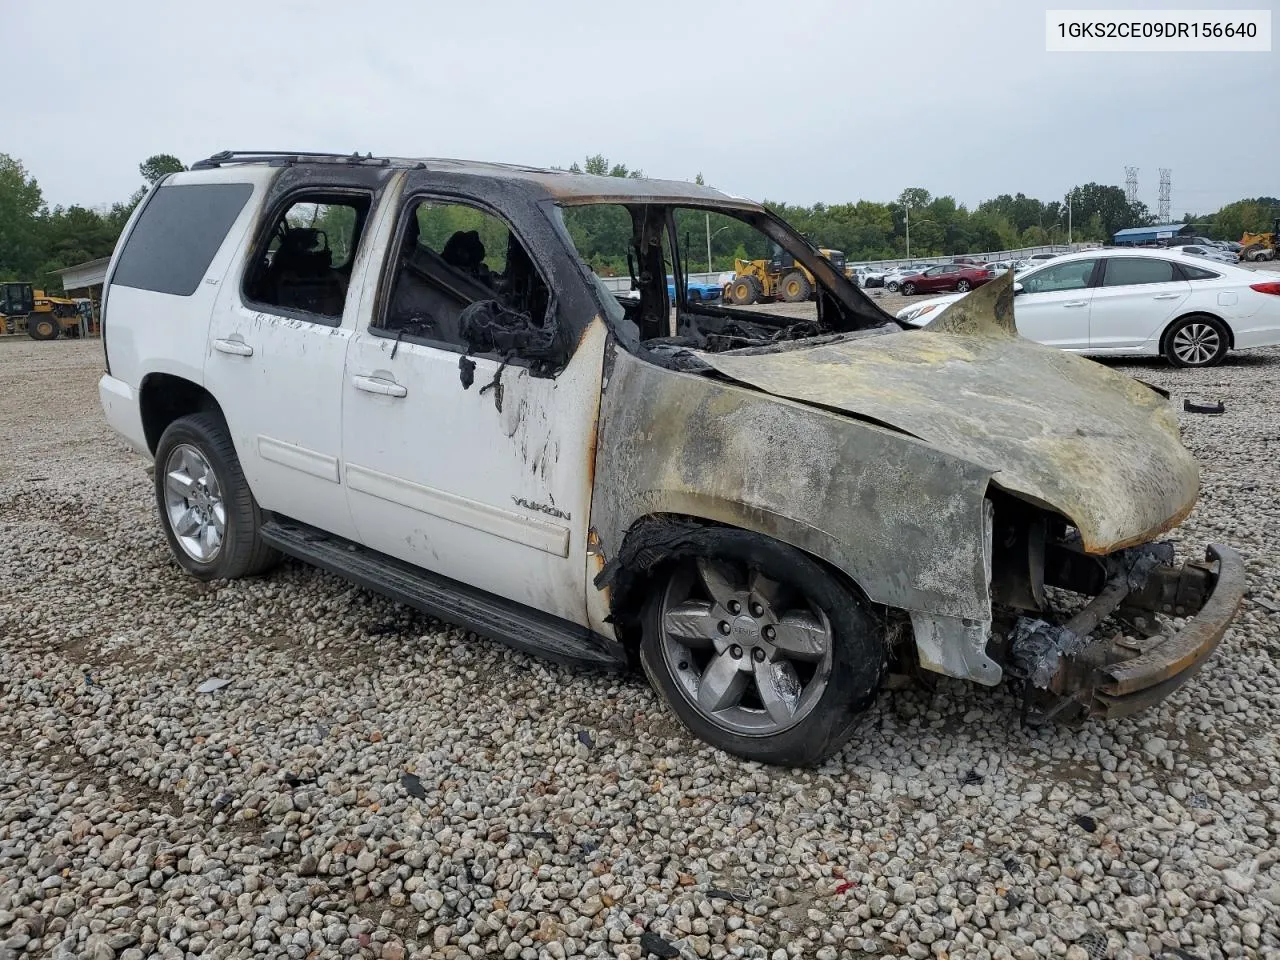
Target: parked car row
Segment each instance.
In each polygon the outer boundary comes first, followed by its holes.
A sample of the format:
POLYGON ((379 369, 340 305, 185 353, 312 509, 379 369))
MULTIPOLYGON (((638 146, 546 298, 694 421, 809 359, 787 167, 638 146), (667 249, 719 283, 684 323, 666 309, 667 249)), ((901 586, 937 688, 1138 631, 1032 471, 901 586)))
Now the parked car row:
MULTIPOLYGON (((1207 367, 1221 362, 1229 350, 1280 344, 1280 279, 1173 249, 1109 248, 1064 255, 1053 261, 1016 274, 1014 312, 1019 334, 1033 340, 1080 354, 1162 356, 1178 367, 1207 367)), ((897 319, 921 328, 936 319, 961 297, 952 295, 910 305, 897 313, 897 319)))

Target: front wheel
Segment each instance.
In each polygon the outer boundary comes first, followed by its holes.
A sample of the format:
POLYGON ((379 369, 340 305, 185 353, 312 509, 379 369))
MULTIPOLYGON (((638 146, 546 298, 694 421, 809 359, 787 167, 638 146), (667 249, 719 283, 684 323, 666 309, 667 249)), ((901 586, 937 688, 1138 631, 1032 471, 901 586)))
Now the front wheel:
POLYGON ((156 450, 155 490, 161 522, 174 557, 183 568, 200 580, 232 579, 264 572, 278 560, 279 554, 260 539, 261 512, 246 482, 223 418, 213 413, 200 413, 178 418, 164 431, 156 450))
POLYGON ((693 733, 716 747, 750 760, 794 766, 817 763, 836 752, 851 736, 858 718, 875 699, 887 662, 883 630, 859 595, 806 555, 786 545, 738 530, 710 529, 703 533, 697 556, 671 564, 659 576, 644 609, 640 656, 646 675, 681 720, 693 733))
POLYGON ((1215 318, 1202 315, 1192 315, 1176 321, 1166 334, 1164 351, 1166 359, 1173 365, 1179 367, 1208 367, 1220 363, 1225 357, 1229 349, 1229 335, 1222 323, 1215 318))
POLYGON ((57 338, 59 333, 59 324, 56 318, 51 315, 41 315, 37 317, 29 317, 27 329, 30 337, 35 340, 42 341, 53 340, 57 338))
POLYGON ((960 279, 957 283, 956 290, 962 293, 968 292, 971 288, 971 283, 965 279, 960 279))
POLYGON ((901 286, 901 292, 905 295, 909 296, 914 295, 916 288, 915 283, 907 282, 901 286))
POLYGON ((886 284, 886 288, 889 292, 894 293, 898 292, 900 284, 896 281, 891 281, 886 284))

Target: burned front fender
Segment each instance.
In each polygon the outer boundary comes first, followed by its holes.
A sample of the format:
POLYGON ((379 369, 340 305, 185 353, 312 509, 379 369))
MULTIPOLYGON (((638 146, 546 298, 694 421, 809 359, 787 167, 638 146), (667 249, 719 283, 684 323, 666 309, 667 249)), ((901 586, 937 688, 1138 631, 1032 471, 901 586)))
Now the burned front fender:
POLYGON ((1180 441, 1177 419, 1166 399, 1142 383, 1095 362, 1021 338, 1014 327, 1011 278, 1005 277, 969 293, 923 330, 797 346, 764 354, 737 352, 702 355, 722 375, 765 391, 895 428, 965 460, 990 468, 994 484, 1023 500, 1060 514, 1078 529, 1086 552, 1102 554, 1151 540, 1180 523, 1194 506, 1199 484, 1199 467, 1180 441))
POLYGON ((846 573, 873 602, 949 622, 973 624, 983 635, 991 617, 986 551, 986 490, 991 471, 895 431, 708 377, 666 369, 610 345, 598 436, 591 522, 594 548, 605 565, 617 558, 629 533, 644 517, 691 517, 755 531, 808 552, 846 573))

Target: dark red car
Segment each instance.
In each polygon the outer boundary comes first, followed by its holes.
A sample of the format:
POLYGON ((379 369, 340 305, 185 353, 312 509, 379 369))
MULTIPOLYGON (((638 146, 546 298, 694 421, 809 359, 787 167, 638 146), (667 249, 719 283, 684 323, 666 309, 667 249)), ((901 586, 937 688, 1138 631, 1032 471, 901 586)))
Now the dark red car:
POLYGON ((966 292, 989 281, 994 278, 994 274, 984 266, 960 263, 950 263, 931 267, 918 274, 904 278, 900 287, 901 292, 906 295, 925 292, 950 291, 966 292))

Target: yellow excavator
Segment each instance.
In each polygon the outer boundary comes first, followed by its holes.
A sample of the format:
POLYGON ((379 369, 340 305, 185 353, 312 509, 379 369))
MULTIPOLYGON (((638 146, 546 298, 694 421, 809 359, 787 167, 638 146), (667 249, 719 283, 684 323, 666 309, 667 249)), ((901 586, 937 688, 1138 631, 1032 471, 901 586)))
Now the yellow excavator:
MULTIPOLYGON (((735 277, 728 285, 725 294, 726 302, 741 305, 779 300, 786 302, 799 302, 811 299, 816 288, 813 274, 782 249, 776 249, 771 260, 735 260, 735 277)), ((840 273, 844 274, 846 259, 843 251, 827 248, 818 248, 818 252, 830 261, 840 273)))
POLYGON ((7 334, 27 333, 34 340, 52 340, 62 336, 75 337, 80 335, 82 318, 87 319, 89 330, 94 326, 91 301, 52 296, 41 290, 34 289, 30 283, 16 282, 0 282, 0 332, 7 334))
POLYGON ((1242 261, 1256 262, 1263 260, 1275 260, 1280 254, 1280 218, 1276 218, 1271 233, 1244 233, 1240 241, 1241 245, 1239 256, 1242 261))

